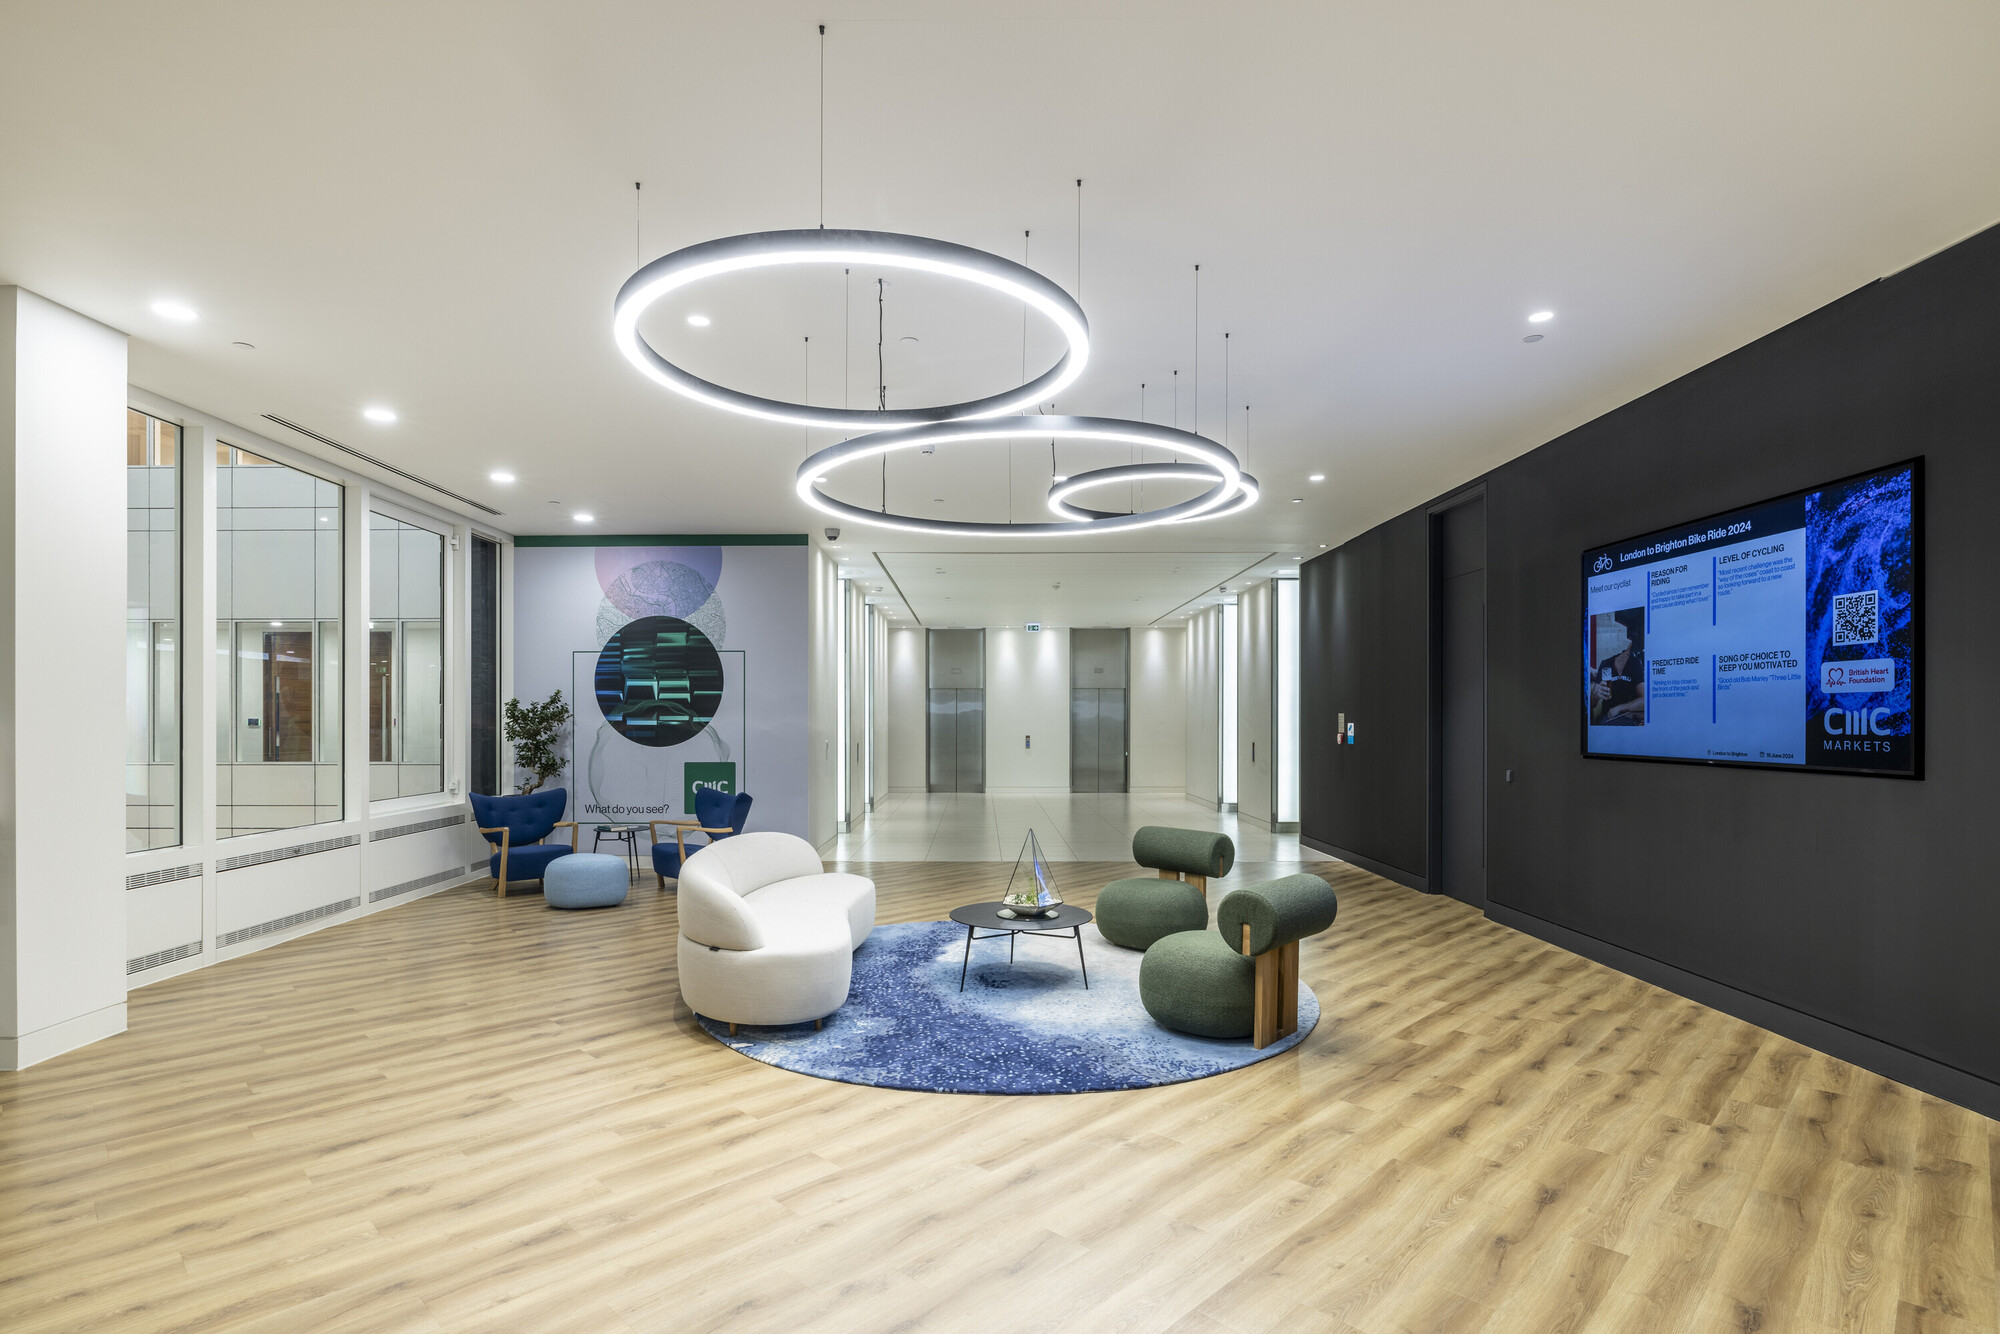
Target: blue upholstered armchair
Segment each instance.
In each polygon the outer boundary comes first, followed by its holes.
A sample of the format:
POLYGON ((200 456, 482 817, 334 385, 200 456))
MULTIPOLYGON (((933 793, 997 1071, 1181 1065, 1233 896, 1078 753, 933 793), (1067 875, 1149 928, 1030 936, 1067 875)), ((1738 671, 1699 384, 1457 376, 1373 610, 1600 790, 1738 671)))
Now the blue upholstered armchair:
POLYGON ((664 889, 666 879, 676 879, 690 851, 686 845, 688 834, 704 835, 707 843, 742 832, 753 798, 747 793, 729 794, 706 788, 696 792, 695 821, 660 820, 651 822, 653 839, 652 856, 660 889, 664 889), (674 826, 675 840, 666 843, 658 839, 661 825, 674 826))
POLYGON ((550 862, 576 851, 576 822, 560 820, 567 804, 566 789, 555 788, 522 795, 492 796, 473 794, 469 797, 481 834, 497 849, 489 862, 490 873, 496 881, 498 897, 505 898, 510 876, 517 880, 539 880, 550 862), (570 845, 541 841, 563 826, 572 829, 570 845))

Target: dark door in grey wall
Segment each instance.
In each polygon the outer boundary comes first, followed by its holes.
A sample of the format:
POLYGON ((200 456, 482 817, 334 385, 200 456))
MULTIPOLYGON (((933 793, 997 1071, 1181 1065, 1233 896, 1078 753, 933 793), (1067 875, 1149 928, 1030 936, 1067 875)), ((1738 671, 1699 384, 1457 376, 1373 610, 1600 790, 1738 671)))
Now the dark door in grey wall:
POLYGON ((1437 888, 1453 897, 1482 908, 1486 900, 1486 627, 1485 504, 1483 495, 1438 515, 1439 701, 1440 732, 1438 784, 1441 864, 1437 888))

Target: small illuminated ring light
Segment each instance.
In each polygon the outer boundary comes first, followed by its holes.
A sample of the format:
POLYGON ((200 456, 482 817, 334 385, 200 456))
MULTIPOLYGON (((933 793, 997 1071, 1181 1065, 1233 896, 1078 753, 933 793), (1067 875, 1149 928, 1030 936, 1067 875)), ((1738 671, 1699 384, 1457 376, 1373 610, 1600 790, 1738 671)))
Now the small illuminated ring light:
MULTIPOLYGON (((1123 512, 1090 510, 1068 504, 1072 496, 1097 486, 1165 481, 1209 481, 1218 483, 1217 487, 1197 499, 1205 500, 1223 490, 1221 472, 1209 466, 1184 463, 1157 463, 1119 466, 1086 472, 1065 478, 1048 493, 1049 510, 1065 518, 1094 524, 1101 520, 1125 517, 1123 512)), ((1257 503, 1259 492, 1257 480, 1248 474, 1239 474, 1234 494, 1224 494, 1199 511, 1168 522, 1185 523, 1237 514, 1257 503)))
POLYGON ((1089 359, 1088 323, 1080 305, 1056 283, 1022 265, 984 251, 934 239, 892 233, 841 229, 799 229, 748 234, 705 242, 670 253, 640 268, 620 289, 614 307, 613 335, 619 349, 639 371, 672 391, 709 406, 765 420, 812 427, 871 432, 1007 415, 1052 398, 1080 377, 1089 359), (709 382, 676 366, 652 348, 638 332, 638 322, 648 309, 675 291, 718 275, 799 264, 864 265, 929 273, 969 282, 1021 301, 1055 324, 1068 348, 1049 370, 1024 384, 988 398, 934 406, 886 411, 826 408, 760 397, 709 382))
POLYGON ((1205 437, 1150 423, 1114 419, 1037 415, 994 420, 958 420, 913 429, 876 432, 823 449, 804 460, 795 474, 796 492, 804 502, 825 513, 855 523, 919 533, 979 537, 1041 537, 1130 530, 1234 512, 1225 508, 1244 494, 1245 482, 1254 503, 1254 483, 1244 477, 1233 453, 1205 437), (846 465, 897 451, 940 445, 969 445, 1025 439, 1102 443, 1172 450, 1195 461, 1176 464, 1132 465, 1071 478, 1056 489, 1066 495, 1081 483, 1086 486, 1108 481, 1104 473, 1128 474, 1152 468, 1169 470, 1176 479, 1213 480, 1214 486, 1190 500, 1136 514, 1068 510, 1077 517, 1059 523, 983 523, 923 518, 868 509, 835 499, 819 489, 816 479, 846 465))

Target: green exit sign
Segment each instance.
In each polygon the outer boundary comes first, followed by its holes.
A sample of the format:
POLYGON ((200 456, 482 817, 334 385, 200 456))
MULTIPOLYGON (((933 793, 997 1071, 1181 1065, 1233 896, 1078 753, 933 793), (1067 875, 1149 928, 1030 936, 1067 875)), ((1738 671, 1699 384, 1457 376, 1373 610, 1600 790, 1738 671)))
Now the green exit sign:
POLYGON ((684 766, 685 803, 684 810, 690 818, 696 812, 696 795, 699 790, 711 789, 733 796, 736 792, 736 764, 732 762, 688 762, 684 766))

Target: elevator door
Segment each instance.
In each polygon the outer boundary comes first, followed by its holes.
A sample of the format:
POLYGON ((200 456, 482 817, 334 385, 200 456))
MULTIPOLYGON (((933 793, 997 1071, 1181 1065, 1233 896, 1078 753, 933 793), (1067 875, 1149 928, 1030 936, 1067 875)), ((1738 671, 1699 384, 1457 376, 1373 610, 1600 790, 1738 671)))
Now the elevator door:
POLYGON ((935 792, 959 792, 980 793, 984 791, 984 756, 985 742, 983 689, 933 689, 929 691, 928 725, 929 735, 928 791, 935 792))
POLYGON ((1122 689, 1073 688, 1071 704, 1071 791, 1077 793, 1124 793, 1127 789, 1126 692, 1122 689))

